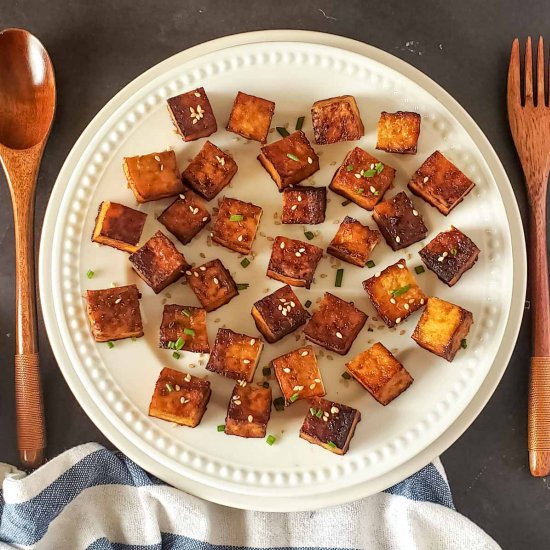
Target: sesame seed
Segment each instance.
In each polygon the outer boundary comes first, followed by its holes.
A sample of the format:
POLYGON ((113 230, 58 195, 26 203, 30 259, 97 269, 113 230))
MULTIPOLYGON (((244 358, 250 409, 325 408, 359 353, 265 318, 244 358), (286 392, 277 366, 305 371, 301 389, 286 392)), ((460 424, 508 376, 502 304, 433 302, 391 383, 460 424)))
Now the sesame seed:
POLYGON ((193 214, 197 215, 195 214, 197 214, 199 210, 197 206, 195 209, 194 207, 193 214))
POLYGON ((291 208, 292 212, 293 211, 297 209, 297 205, 293 205, 291 208))
POLYGON ((442 256, 445 257, 449 256, 448 255, 448 252, 446 251, 444 252, 443 252, 442 256))
POLYGON ((190 205, 189 208, 189 209, 191 212, 192 214, 194 211, 194 207, 190 205))
POLYGON ((301 253, 300 252, 296 252, 295 255, 297 257, 301 257, 301 253))
POLYGON ((344 338, 343 337, 341 333, 340 332, 336 332, 336 337, 340 339, 344 338))
POLYGON ((252 415, 248 415, 247 419, 249 420, 247 421, 251 423, 253 421, 253 417, 252 415))
POLYGON ((418 211, 414 209, 413 210, 412 212, 414 216, 418 216, 418 211))
POLYGON ((190 276, 191 274, 192 276, 192 272, 190 271, 186 271, 186 273, 185 271, 186 275, 190 276))
POLYGON ((302 202, 302 196, 300 195, 299 194, 297 198, 298 202, 302 202))
POLYGON ((373 194, 374 193, 376 192, 376 188, 374 186, 370 186, 370 190, 373 194))
POLYGON ((113 303, 117 304, 121 302, 122 300, 122 298, 120 297, 113 303))
POLYGON ((371 170, 374 169, 375 166, 374 163, 371 163, 370 168, 371 170))
POLYGON ((181 200, 185 201, 186 199, 185 195, 184 194, 180 194, 179 196, 181 200))
POLYGON ((409 310, 410 307, 408 303, 405 303, 403 307, 404 307, 405 310, 409 310))
POLYGON ((328 422, 328 417, 323 416, 323 421, 328 422))
POLYGON ((238 400, 234 400, 233 403, 236 405, 241 405, 241 401, 237 399, 238 400))
POLYGON ((412 298, 410 299, 409 300, 409 304, 413 304, 414 303, 414 299, 412 298))
POLYGON ((160 158, 158 155, 155 155, 154 157, 157 162, 160 162, 161 159, 160 158))
POLYGON ((176 383, 175 388, 176 391, 180 391, 181 387, 177 384, 176 383))
POLYGON ((390 303, 395 304, 396 304, 396 300, 394 298, 390 298, 390 303))
POLYGON ((423 305, 424 305, 425 301, 423 298, 421 299, 420 300, 420 304, 423 305))
POLYGON ((300 253, 304 253, 305 252, 305 248, 300 248, 299 251, 300 253))
POLYGON ((245 364, 250 364, 251 361, 247 359, 244 359, 243 362, 245 364))
POLYGON ((423 182, 426 183, 429 181, 429 177, 427 176, 423 178, 423 182))
POLYGON ((234 395, 232 398, 232 400, 237 401, 235 400, 239 400, 239 396, 238 395, 234 395))
POLYGON ((278 308, 279 311, 282 311, 283 307, 282 305, 279 305, 278 308))
POLYGON ((247 383, 246 380, 238 380, 238 382, 237 382, 239 386, 244 387, 248 384, 247 383))
POLYGON ((337 407, 333 406, 332 405, 330 413, 331 412, 332 414, 336 414, 340 411, 339 410, 337 407))
POLYGON ((239 242, 242 242, 243 238, 243 235, 239 235, 237 239, 239 242))
POLYGON ((307 160, 309 164, 312 164, 313 163, 313 159, 310 157, 308 157, 307 160))
POLYGON ((396 319, 395 322, 397 324, 399 324, 401 321, 401 317, 400 317, 396 319))
POLYGON ((400 243, 401 241, 400 237, 398 236, 397 235, 395 239, 396 243, 400 243))
POLYGON ((182 396, 181 398, 180 396, 180 402, 181 404, 185 404, 185 403, 189 402, 189 399, 186 399, 186 398, 182 396))
POLYGON ((184 379, 186 382, 190 382, 191 380, 191 375, 189 374, 187 374, 184 379))
POLYGON ((213 280, 214 284, 219 285, 219 281, 218 278, 214 277, 213 280))
POLYGON ((399 263, 398 262, 397 267, 400 269, 404 269, 404 265, 399 263))
POLYGON ((205 222, 208 220, 208 217, 206 216, 202 218, 202 221, 205 222))
POLYGON ((255 343, 256 342, 255 339, 251 339, 250 341, 250 345, 253 346, 255 343))
POLYGON ((295 307, 295 304, 292 300, 290 303, 290 307, 293 308, 295 307))
POLYGON ((290 373, 291 371, 291 369, 287 367, 285 367, 284 369, 283 367, 283 372, 286 373, 290 373))
POLYGON ((285 301, 286 303, 286 299, 284 298, 280 298, 279 301, 284 303, 285 301))
POLYGON ((283 242, 280 243, 280 248, 283 249, 285 248, 285 243, 283 242))
POLYGON ((308 351, 303 351, 301 354, 302 358, 303 357, 308 355, 308 351))
POLYGON ((360 179, 361 178, 361 174, 357 173, 354 174, 357 179, 360 179))
POLYGON ((283 316, 287 316, 287 310, 283 308, 281 312, 283 316))
POLYGON ((379 278, 381 274, 382 273, 379 272, 375 273, 375 275, 376 279, 378 276, 379 278))
POLYGON ((311 385, 310 383, 309 389, 314 389, 316 386, 315 382, 314 384, 313 382, 311 385))
POLYGON ((202 271, 206 271, 206 267, 204 266, 200 266, 199 270, 200 269, 202 271))
POLYGON ((438 258, 438 262, 443 262, 444 258, 443 256, 439 256, 438 258))
POLYGON ((194 276, 198 278, 199 276, 198 272, 193 272, 194 276))
POLYGON ((315 377, 314 382, 319 383, 321 382, 321 379, 317 378, 316 379, 315 377))

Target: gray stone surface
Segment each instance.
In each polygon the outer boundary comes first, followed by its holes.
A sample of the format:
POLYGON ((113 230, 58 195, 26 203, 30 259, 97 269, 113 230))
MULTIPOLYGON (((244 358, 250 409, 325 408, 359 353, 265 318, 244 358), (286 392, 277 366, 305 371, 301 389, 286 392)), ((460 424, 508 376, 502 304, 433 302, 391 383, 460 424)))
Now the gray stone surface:
MULTIPOLYGON (((47 147, 39 180, 36 233, 39 239, 42 219, 54 180, 74 141, 105 102, 134 77, 174 53, 213 38, 244 31, 280 28, 308 29, 343 35, 369 43, 412 63, 449 91, 472 115, 496 149, 510 177, 523 214, 526 206, 521 174, 508 129, 505 107, 505 82, 509 50, 513 37, 545 32, 550 44, 550 26, 548 1, 536 0, 521 3, 497 0, 450 2, 436 1, 347 1, 255 2, 179 1, 158 0, 154 2, 119 0, 115 1, 3 0, 0 5, 0 28, 19 26, 33 31, 46 45, 55 63, 59 93, 59 106, 54 129, 47 147)), ((473 425, 442 457, 450 480, 458 510, 485 529, 505 548, 548 548, 550 537, 550 496, 548 480, 529 477, 526 450, 526 395, 530 337, 528 324, 525 320, 514 355, 496 394, 473 425)), ((14 292, 12 223, 7 186, 0 175, 0 251, 0 353, 3 374, 0 379, 0 461, 16 463, 12 361, 14 342, 14 292)), ((40 335, 50 457, 74 445, 90 440, 109 444, 78 406, 59 372, 41 324, 40 335)))

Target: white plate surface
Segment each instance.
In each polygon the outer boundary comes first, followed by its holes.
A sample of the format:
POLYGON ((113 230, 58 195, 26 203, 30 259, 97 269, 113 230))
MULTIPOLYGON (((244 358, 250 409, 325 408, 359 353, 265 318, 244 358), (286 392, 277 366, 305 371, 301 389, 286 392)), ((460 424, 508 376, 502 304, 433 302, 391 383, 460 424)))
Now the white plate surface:
MULTIPOLYGON (((273 509, 277 506, 257 503, 268 495, 272 502, 296 501, 295 508, 329 504, 337 493, 342 501, 371 491, 389 472, 407 473, 404 466, 435 442, 476 397, 481 404, 491 394, 476 396, 499 354, 498 373, 502 372, 518 332, 518 304, 523 302, 525 281, 524 250, 513 235, 521 235, 521 223, 506 178, 483 136, 472 134, 471 120, 435 86, 430 91, 391 67, 404 64, 371 48, 368 57, 319 44, 291 42, 266 42, 234 46, 196 57, 185 52, 152 69, 120 93, 104 108, 81 137, 59 176, 46 217, 41 258, 41 287, 47 328, 60 365, 82 405, 115 443, 123 440, 147 457, 145 466, 155 474, 194 492, 228 504, 244 506, 242 495, 248 495, 251 508, 273 509), (375 270, 356 268, 345 263, 344 287, 334 289, 335 267, 327 257, 320 262, 311 291, 297 289, 301 299, 314 301, 327 290, 348 299, 369 314, 369 321, 350 351, 349 358, 379 339, 392 350, 416 379, 411 388, 389 406, 381 407, 355 383, 341 380, 345 358, 327 353, 319 360, 329 398, 358 407, 363 415, 348 455, 340 458, 298 438, 298 430, 308 405, 298 402, 283 413, 273 412, 268 431, 279 438, 272 448, 260 440, 244 440, 217 433, 216 426, 222 423, 233 382, 210 373, 214 393, 201 425, 194 430, 181 428, 147 417, 147 408, 157 375, 163 365, 190 371, 194 374, 207 374, 197 355, 186 353, 177 361, 156 346, 163 302, 198 305, 189 287, 176 283, 157 297, 131 270, 124 253, 91 244, 90 237, 99 202, 108 198, 135 207, 134 195, 125 187, 121 157, 174 147, 182 169, 204 141, 186 144, 175 134, 165 108, 165 98, 200 85, 206 88, 220 127, 224 128, 236 91, 242 90, 277 102, 273 125, 293 124, 298 116, 308 114, 312 101, 349 92, 357 98, 367 135, 358 144, 397 169, 397 178, 387 197, 404 188, 412 172, 437 147, 477 183, 476 189, 446 218, 417 198, 412 198, 431 231, 427 240, 453 223, 470 236, 482 250, 478 263, 452 290, 429 272, 417 277, 425 292, 457 303, 473 312, 475 324, 468 338, 469 346, 450 364, 417 347, 409 337, 418 319, 418 312, 393 331, 382 326, 362 289, 361 281, 404 256, 412 267, 421 263, 417 253, 421 243, 395 254, 384 242, 374 251, 375 270), (81 296, 86 288, 106 288, 112 284, 137 283, 143 293, 142 306, 146 337, 135 342, 118 342, 113 350, 92 342, 81 296), (376 122, 381 109, 419 111, 424 118, 417 156, 375 153, 376 122), (88 268, 97 273, 91 281, 86 278, 88 268)), ((233 153, 240 170, 225 194, 260 204, 264 210, 253 263, 244 270, 237 255, 207 242, 207 231, 180 250, 195 264, 219 257, 239 281, 252 285, 228 305, 209 315, 210 342, 221 325, 249 334, 258 334, 248 311, 255 300, 282 285, 264 276, 271 246, 269 238, 281 234, 303 239, 303 227, 276 225, 273 213, 280 210, 280 195, 256 159, 259 147, 221 129, 209 139, 233 153)), ((312 243, 326 246, 346 213, 374 227, 370 214, 354 205, 341 206, 342 198, 330 192, 326 224, 307 228, 322 231, 312 243)), ((316 147, 321 154, 321 169, 308 183, 325 186, 353 143, 316 147)), ((261 364, 298 346, 293 335, 265 349, 261 364)), ((155 218, 170 200, 141 207, 150 214, 143 239, 161 227, 155 218)), ((311 122, 307 115, 304 130, 311 138, 311 122)), ((260 367, 255 380, 262 379, 260 367)))

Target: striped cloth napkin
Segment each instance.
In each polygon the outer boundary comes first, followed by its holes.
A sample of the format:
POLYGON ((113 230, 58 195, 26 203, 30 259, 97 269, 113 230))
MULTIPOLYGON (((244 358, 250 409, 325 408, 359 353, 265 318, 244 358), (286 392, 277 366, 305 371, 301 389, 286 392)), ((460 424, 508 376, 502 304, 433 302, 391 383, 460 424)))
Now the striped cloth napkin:
POLYGON ((0 548, 127 550, 186 549, 200 550, 243 549, 398 549, 494 549, 499 547, 488 535, 455 510, 446 477, 440 462, 430 464, 406 480, 379 494, 354 502, 310 512, 292 513, 271 513, 242 511, 207 502, 169 486, 148 474, 125 456, 112 452, 97 444, 89 443, 72 449, 52 460, 29 476, 10 466, 0 464, 0 477, 3 481, 0 497, 0 548))

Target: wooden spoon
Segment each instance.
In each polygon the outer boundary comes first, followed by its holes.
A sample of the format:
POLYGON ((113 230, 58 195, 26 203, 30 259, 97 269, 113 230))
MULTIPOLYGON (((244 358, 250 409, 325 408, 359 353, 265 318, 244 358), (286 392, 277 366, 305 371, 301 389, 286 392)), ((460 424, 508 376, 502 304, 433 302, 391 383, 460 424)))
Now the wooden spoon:
POLYGON ((16 266, 16 335, 15 380, 18 447, 23 467, 34 468, 43 463, 46 444, 44 414, 40 378, 37 339, 33 238, 34 204, 36 181, 42 155, 53 121, 56 99, 56 91, 53 67, 47 52, 40 42, 30 33, 21 29, 7 29, 0 32, 0 160, 5 171, 10 189, 14 214, 16 266))

